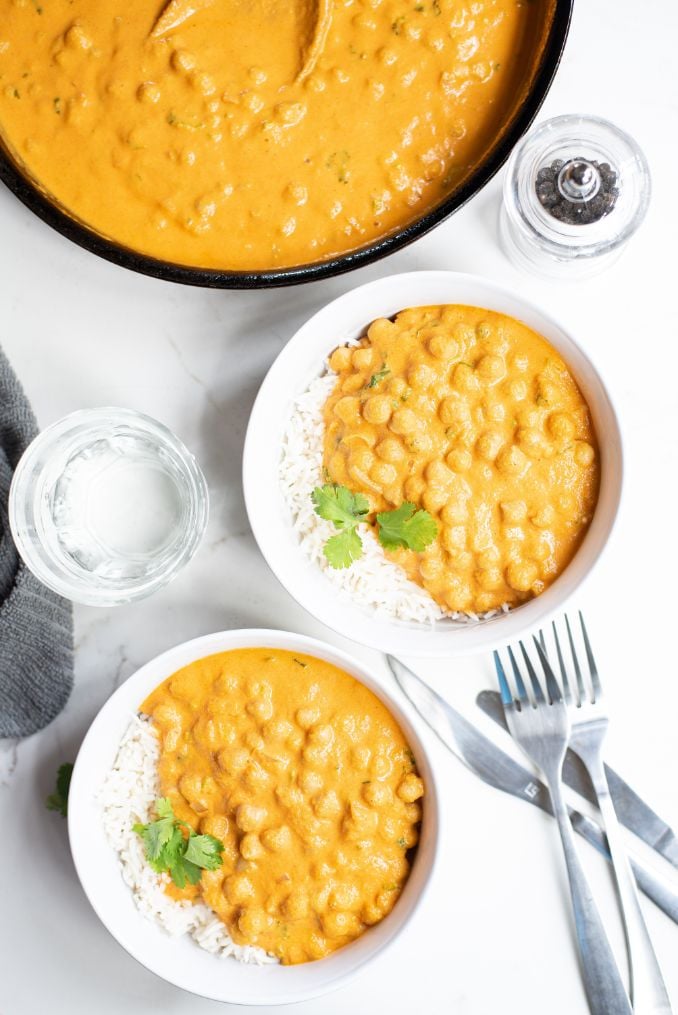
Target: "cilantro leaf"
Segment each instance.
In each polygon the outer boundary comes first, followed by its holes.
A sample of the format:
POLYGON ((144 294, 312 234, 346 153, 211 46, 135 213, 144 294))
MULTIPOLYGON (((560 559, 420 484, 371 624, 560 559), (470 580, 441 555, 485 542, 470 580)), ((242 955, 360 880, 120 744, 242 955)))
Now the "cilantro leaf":
POLYGON ((183 890, 187 881, 194 885, 200 881, 203 869, 213 870, 221 866, 224 846, 220 840, 208 834, 196 834, 190 826, 176 818, 169 798, 160 798, 155 803, 156 820, 144 824, 136 823, 132 828, 142 839, 148 864, 158 873, 167 872, 176 886, 183 890))
POLYGON ((371 389, 375 387, 391 373, 390 369, 386 367, 385 362, 381 369, 372 375, 366 387, 371 389))
POLYGON ((428 512, 422 509, 416 511, 415 504, 406 501, 398 508, 392 511, 377 514, 377 521, 379 525, 379 542, 387 549, 406 548, 420 552, 435 539, 438 529, 436 522, 428 512))
POLYGON ((45 805, 48 810, 55 811, 66 817, 68 812, 68 796, 73 768, 73 763, 64 763, 59 767, 56 780, 56 790, 46 798, 45 805))
POLYGON ((312 499, 316 513, 321 517, 334 523, 335 527, 340 528, 355 527, 369 511, 369 503, 366 497, 359 493, 355 494, 344 486, 333 484, 327 484, 312 491, 312 499))
POLYGON ((194 835, 189 838, 184 859, 204 869, 213 870, 219 867, 222 862, 221 854, 224 849, 224 844, 214 836, 208 834, 194 835))
POLYGON ((363 549, 362 540, 354 528, 345 530, 329 538, 324 545, 323 551, 331 566, 336 569, 348 568, 353 562, 362 556, 363 549))

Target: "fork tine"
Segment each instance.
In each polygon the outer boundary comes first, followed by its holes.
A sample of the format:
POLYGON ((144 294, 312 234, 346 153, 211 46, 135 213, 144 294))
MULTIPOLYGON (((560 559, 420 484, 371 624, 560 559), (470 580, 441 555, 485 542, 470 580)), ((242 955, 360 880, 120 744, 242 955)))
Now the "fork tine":
POLYGON ((535 646, 545 675, 547 691, 552 704, 563 700, 563 695, 554 674, 542 645, 538 639, 534 637, 535 646))
POLYGON ((602 689, 595 661, 587 633, 582 613, 579 610, 579 617, 589 668, 592 685, 594 702, 602 696, 602 689))
POLYGON ((568 616, 565 613, 565 620, 569 642, 571 654, 575 671, 580 704, 583 704, 589 697, 585 689, 571 630, 568 616))
POLYGON ((573 696, 563 658, 556 625, 554 620, 552 624, 554 638, 560 671, 565 702, 569 705, 573 703, 573 696))
POLYGON ((529 697, 519 669, 511 646, 508 646, 508 651, 511 662, 521 707, 530 704, 529 697))
POLYGON ((541 628, 538 633, 538 638, 541 644, 541 647, 545 653, 546 651, 546 645, 544 633, 541 628))
POLYGON ((523 644, 522 639, 519 643, 531 682, 536 702, 540 704, 545 704, 545 698, 541 684, 534 668, 523 644))
POLYGON ((502 704, 505 709, 514 705, 513 699, 505 672, 498 652, 494 649, 493 656, 499 685, 502 704))

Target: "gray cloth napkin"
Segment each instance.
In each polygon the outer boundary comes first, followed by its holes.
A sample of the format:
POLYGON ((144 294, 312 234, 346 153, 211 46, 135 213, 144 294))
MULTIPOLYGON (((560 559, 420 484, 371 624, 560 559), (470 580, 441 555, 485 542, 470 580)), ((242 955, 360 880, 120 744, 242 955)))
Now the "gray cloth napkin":
POLYGON ((44 587, 23 564, 13 543, 8 522, 8 493, 14 469, 21 455, 38 431, 36 421, 25 395, 4 353, 0 349, 0 737, 24 737, 44 727, 61 711, 69 696, 73 682, 73 625, 71 604, 44 587))

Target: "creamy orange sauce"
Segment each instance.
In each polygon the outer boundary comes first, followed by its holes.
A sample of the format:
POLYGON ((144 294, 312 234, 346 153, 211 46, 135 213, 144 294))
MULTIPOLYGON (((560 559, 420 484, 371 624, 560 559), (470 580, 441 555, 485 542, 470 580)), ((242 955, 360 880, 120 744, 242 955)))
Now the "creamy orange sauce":
POLYGON ((76 217, 123 244, 176 263, 214 268, 261 269, 305 263, 359 247, 414 218, 449 194, 481 159, 523 94, 550 11, 549 0, 205 0, 178 5, 195 13, 159 34, 152 29, 164 6, 157 0, 0 0, 0 134, 39 184, 76 217), (307 73, 319 16, 330 18, 311 70, 307 73))
POLYGON ((544 591, 572 560, 590 523, 598 496, 600 468, 598 447, 587 405, 563 359, 545 339, 514 318, 479 308, 453 305, 407 309, 391 320, 375 320, 358 348, 340 347, 330 356, 330 365, 338 374, 337 384, 325 407, 324 463, 330 480, 366 495, 374 512, 391 510, 407 500, 431 513, 438 524, 438 537, 420 554, 403 548, 388 554, 446 610, 482 612, 520 603, 544 591))
POLYGON ((210 656, 183 668, 154 690, 141 706, 159 731, 161 746, 159 770, 161 796, 170 797, 176 816, 198 830, 214 835, 224 842, 223 867, 203 874, 199 888, 169 889, 175 898, 203 898, 222 919, 236 943, 260 946, 286 963, 299 963, 325 956, 360 936, 392 910, 408 877, 410 850, 417 844, 423 789, 410 749, 395 719, 373 693, 342 670, 314 657, 271 649, 242 649, 210 656))

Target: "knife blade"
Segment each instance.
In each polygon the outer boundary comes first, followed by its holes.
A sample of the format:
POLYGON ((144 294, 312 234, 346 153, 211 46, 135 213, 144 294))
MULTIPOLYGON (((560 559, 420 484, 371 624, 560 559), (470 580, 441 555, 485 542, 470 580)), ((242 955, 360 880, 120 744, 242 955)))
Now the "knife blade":
MULTIPOLYGON (((678 868, 678 839, 672 828, 657 815, 613 769, 605 765, 609 787, 617 816, 620 822, 675 867, 678 868)), ((596 796, 586 770, 580 761, 572 752, 568 750, 563 769, 563 781, 591 803, 597 805, 596 796)), ((508 732, 499 693, 485 689, 476 697, 476 705, 508 732)))
MULTIPOLYGON (((524 800, 552 815, 550 796, 547 788, 538 778, 503 751, 399 660, 387 654, 388 662, 395 679, 402 691, 420 715, 451 753, 476 775, 491 786, 524 800)), ((629 857, 639 887, 650 898, 676 923, 678 923, 678 879, 675 885, 649 868, 641 858, 629 857)), ((595 822, 569 806, 568 809, 573 827, 609 861, 610 857, 604 832, 595 822)))

